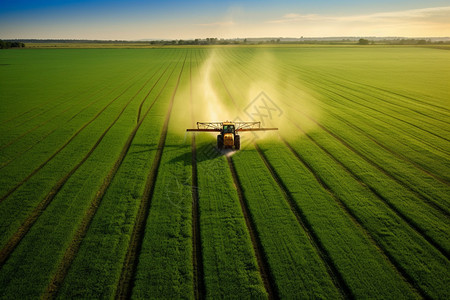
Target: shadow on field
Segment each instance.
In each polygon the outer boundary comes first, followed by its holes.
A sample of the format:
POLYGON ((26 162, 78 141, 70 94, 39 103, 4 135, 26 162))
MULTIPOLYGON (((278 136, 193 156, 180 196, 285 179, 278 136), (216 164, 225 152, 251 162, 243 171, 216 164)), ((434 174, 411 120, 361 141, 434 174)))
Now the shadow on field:
MULTIPOLYGON (((205 161, 211 161, 221 156, 229 156, 235 153, 236 151, 232 149, 224 149, 220 150, 215 146, 215 142, 210 144, 203 144, 199 147, 196 148, 196 160, 198 164, 205 161)), ((186 152, 177 156, 168 162, 171 163, 175 163, 184 162, 185 165, 189 165, 193 162, 191 161, 192 157, 192 152, 190 146, 186 152)), ((244 150, 238 150, 241 151, 246 151, 244 150)))

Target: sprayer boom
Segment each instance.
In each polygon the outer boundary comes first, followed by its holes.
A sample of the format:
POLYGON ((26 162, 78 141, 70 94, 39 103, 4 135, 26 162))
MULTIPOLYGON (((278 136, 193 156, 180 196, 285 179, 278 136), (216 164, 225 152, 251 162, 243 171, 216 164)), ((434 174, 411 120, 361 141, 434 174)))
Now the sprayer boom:
POLYGON ((226 147, 231 148, 234 146, 236 150, 240 149, 240 137, 237 132, 254 131, 261 131, 278 130, 278 128, 262 128, 260 122, 233 122, 227 121, 225 122, 197 122, 197 128, 191 129, 186 129, 186 131, 191 132, 221 132, 217 137, 217 144, 219 149, 226 147))

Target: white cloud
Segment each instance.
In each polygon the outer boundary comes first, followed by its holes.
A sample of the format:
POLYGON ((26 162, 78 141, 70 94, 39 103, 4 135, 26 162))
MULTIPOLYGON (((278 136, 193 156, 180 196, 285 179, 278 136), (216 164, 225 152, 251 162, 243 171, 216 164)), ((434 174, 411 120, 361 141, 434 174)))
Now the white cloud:
POLYGON ((403 36, 450 36, 450 6, 446 7, 440 7, 408 10, 367 14, 340 16, 330 15, 289 13, 284 15, 278 19, 266 21, 266 25, 271 27, 274 31, 278 30, 286 36, 290 33, 297 35, 301 32, 301 35, 320 36, 331 36, 335 35, 346 36, 352 35, 403 36))
POLYGON ((397 23, 408 22, 422 22, 439 23, 450 24, 450 6, 446 7, 441 7, 418 9, 401 11, 377 13, 361 15, 345 16, 320 15, 316 14, 303 14, 291 13, 285 14, 282 18, 268 21, 268 23, 293 23, 305 21, 318 21, 341 22, 352 22, 356 21, 367 22, 393 22, 397 23))

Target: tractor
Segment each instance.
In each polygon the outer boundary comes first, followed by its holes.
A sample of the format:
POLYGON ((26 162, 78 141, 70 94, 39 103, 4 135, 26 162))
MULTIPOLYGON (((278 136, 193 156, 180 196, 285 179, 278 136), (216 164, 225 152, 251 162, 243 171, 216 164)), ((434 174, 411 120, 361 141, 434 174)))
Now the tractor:
POLYGON ((222 149, 227 148, 239 150, 240 148, 240 135, 237 133, 248 131, 257 131, 278 130, 278 128, 261 128, 260 122, 236 122, 227 121, 223 122, 197 122, 197 128, 191 129, 186 129, 186 131, 191 132, 221 132, 217 136, 217 145, 218 149, 222 149))

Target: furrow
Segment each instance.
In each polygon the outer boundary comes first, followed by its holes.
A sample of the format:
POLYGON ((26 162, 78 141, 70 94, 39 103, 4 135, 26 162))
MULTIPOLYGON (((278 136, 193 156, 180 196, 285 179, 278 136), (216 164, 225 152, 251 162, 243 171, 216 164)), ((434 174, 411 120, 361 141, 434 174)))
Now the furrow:
MULTIPOLYGON (((350 93, 350 94, 365 102, 369 102, 354 93, 360 93, 360 91, 354 88, 351 88, 340 83, 335 80, 326 79, 326 75, 315 72, 320 76, 320 80, 326 83, 321 88, 325 89, 331 92, 333 91, 324 87, 325 86, 335 85, 341 88, 340 91, 345 93, 347 89, 350 93)), ((413 109, 409 106, 403 106, 399 104, 391 102, 379 97, 373 95, 370 96, 374 98, 389 105, 400 107, 402 109, 406 109, 425 117, 429 118, 435 121, 444 122, 444 121, 429 116, 421 112, 417 111, 413 109)), ((378 110, 370 106, 366 106, 366 105, 354 100, 348 98, 344 98, 349 101, 373 110, 402 122, 405 122, 429 133, 432 133, 432 131, 429 131, 407 121, 384 112, 378 110)), ((303 70, 303 73, 308 73, 310 77, 315 75, 311 71, 307 71, 303 70)), ((436 125, 423 120, 423 122, 428 124, 431 126, 436 127, 436 125)), ((353 81, 352 83, 354 86, 355 84, 353 81)))
POLYGON ((137 215, 126 256, 124 262, 120 278, 115 297, 118 299, 130 299, 133 286, 133 281, 135 274, 140 250, 144 234, 145 227, 151 204, 151 199, 153 195, 154 186, 164 147, 172 109, 175 97, 179 84, 186 60, 185 57, 180 73, 179 73, 176 85, 170 101, 168 110, 163 127, 162 133, 159 141, 157 151, 147 178, 146 184, 137 215))
POLYGON ((288 188, 284 184, 257 144, 254 142, 254 146, 269 172, 283 194, 285 199, 294 215, 306 234, 312 245, 324 263, 327 269, 329 275, 332 279, 336 287, 341 293, 344 298, 354 298, 354 296, 338 270, 330 256, 322 244, 320 240, 310 224, 307 221, 301 209, 295 202, 288 188))
POLYGON ((444 208, 437 203, 433 201, 428 197, 417 191, 402 181, 393 176, 391 173, 381 166, 380 166, 360 152, 353 147, 341 138, 332 132, 324 126, 311 117, 304 114, 305 116, 338 141, 344 146, 351 151, 356 154, 360 157, 378 170, 410 191, 420 199, 436 209, 447 216, 449 216, 449 212, 444 208))
POLYGON ((88 126, 93 122, 111 105, 131 88, 135 84, 133 83, 129 86, 117 96, 114 98, 95 115, 92 119, 87 122, 72 135, 63 145, 59 148, 47 159, 36 168, 25 178, 18 183, 5 194, 0 198, 0 203, 7 198, 20 187, 32 177, 39 171, 59 153, 73 140, 88 126))
MULTIPOLYGON (((155 87, 158 83, 167 70, 168 70, 169 66, 168 64, 167 67, 166 67, 161 75, 148 92, 141 102, 139 106, 137 119, 137 123, 141 122, 140 121, 141 111, 143 106, 146 101, 146 100, 155 87)), ((161 65, 160 70, 162 67, 161 65)), ((159 69, 158 70, 159 72, 159 69)))
MULTIPOLYGON (((346 100, 361 106, 374 111, 382 115, 384 115, 396 120, 404 123, 430 134, 446 141, 450 142, 450 139, 447 138, 443 136, 437 134, 427 129, 425 129, 417 125, 410 122, 397 117, 393 116, 392 115, 377 109, 370 106, 351 99, 350 98, 339 93, 334 90, 328 88, 323 86, 318 87, 320 88, 340 97, 341 97, 346 100)), ((391 125, 392 127, 392 124, 387 121, 381 120, 381 121, 391 125)), ((396 126, 400 131, 401 129, 396 126)))
POLYGON ((309 171, 315 178, 317 182, 321 185, 323 189, 327 191, 330 195, 347 215, 352 222, 359 228, 362 230, 368 239, 374 247, 376 247, 386 260, 400 277, 409 285, 412 290, 418 293, 424 298, 428 298, 424 291, 419 287, 403 268, 402 266, 398 264, 392 256, 374 239, 367 228, 365 228, 363 224, 359 218, 354 214, 351 211, 345 203, 333 191, 322 179, 319 174, 317 174, 310 164, 300 156, 300 155, 285 139, 280 136, 282 141, 291 152, 309 171))
MULTIPOLYGON (((376 168, 381 172, 404 187, 410 191, 420 199, 426 203, 427 203, 447 216, 450 214, 442 207, 427 195, 425 195, 415 189, 411 186, 399 179, 394 176, 385 169, 374 162, 359 151, 355 149, 341 138, 329 130, 317 121, 302 111, 301 111, 294 107, 292 107, 284 101, 284 103, 288 105, 292 108, 297 112, 308 118, 328 133, 346 147, 353 152, 359 156, 367 162, 376 168)), ((249 78, 253 78, 244 70, 238 69, 243 73, 249 78)))
MULTIPOLYGON (((54 120, 54 118, 63 114, 75 106, 80 104, 78 103, 74 103, 74 104, 70 106, 66 109, 53 116, 52 116, 48 119, 23 133, 17 137, 13 138, 12 140, 1 146, 0 145, 0 150, 1 150, 9 146, 10 146, 29 134, 30 133, 45 125, 54 120)), ((92 95, 89 97, 93 97, 101 92, 107 88, 105 87, 97 91, 92 95)), ((69 121, 75 117, 78 113, 71 117, 69 121)), ((92 103, 95 101, 91 102, 92 103)), ((57 126, 56 129, 58 128, 57 126)))
MULTIPOLYGON (((39 217, 48 206, 67 181, 91 155, 98 146, 109 131, 119 119, 122 115, 127 107, 132 102, 142 89, 142 87, 125 105, 114 120, 102 134, 86 155, 82 158, 80 162, 76 165, 54 185, 50 191, 25 220, 13 236, 7 242, 0 252, 0 268, 1 268, 14 250, 39 217)), ((143 85, 147 84, 148 81, 143 85)))
MULTIPOLYGON (((57 295, 58 291, 62 284, 76 255, 84 237, 85 236, 101 202, 109 186, 126 156, 131 145, 138 130, 153 106, 159 98, 160 95, 169 80, 170 75, 161 90, 145 113, 142 119, 135 127, 129 136, 119 156, 105 178, 101 187, 97 192, 86 213, 63 257, 52 279, 42 297, 45 299, 54 299, 57 295)), ((158 69, 151 78, 148 79, 140 90, 134 95, 133 100, 150 80, 157 74, 160 69, 158 69)), ((165 74, 163 72, 158 80, 165 74)), ((148 92, 144 99, 148 97, 149 93, 148 92)))
MULTIPOLYGON (((193 247, 193 259, 194 281, 194 295, 195 299, 204 299, 206 293, 205 291, 203 271, 203 261, 201 239, 200 229, 199 208, 198 182, 197 169, 197 155, 195 134, 192 134, 191 143, 192 159, 192 183, 191 181, 192 189, 192 235, 193 239, 192 243, 193 247)), ((191 111, 191 121, 193 125, 195 123, 194 110, 194 104, 192 92, 192 58, 190 59, 189 80, 190 87, 189 87, 191 111)), ((197 66, 198 68, 198 61, 197 66)))
POLYGON ((270 269, 259 237, 256 232, 254 222, 251 217, 249 210, 244 194, 243 194, 240 182, 233 162, 231 157, 227 155, 227 160, 238 196, 240 204, 247 228, 250 235, 254 251, 257 261, 260 273, 262 279, 267 293, 270 299, 279 299, 278 293, 275 286, 273 276, 270 271, 270 269))
MULTIPOLYGON (((55 128, 48 132, 38 140, 23 151, 16 153, 16 155, 9 160, 0 165, 0 170, 8 165, 15 160, 20 157, 25 153, 30 150, 35 146, 46 139, 46 138, 62 126, 56 126, 55 128)), ((99 100, 95 99, 89 103, 78 112, 67 120, 65 123, 66 124, 68 123, 80 114, 91 106, 99 100)), ((101 91, 105 89, 107 88, 100 90, 101 91)))
POLYGON ((411 164, 416 168, 440 182, 447 185, 450 185, 450 182, 444 178, 441 177, 423 168, 423 167, 412 160, 401 154, 394 151, 386 146, 380 142, 375 138, 362 129, 355 125, 349 122, 344 118, 340 116, 333 113, 329 112, 330 115, 344 123, 348 126, 356 130, 360 133, 365 136, 373 142, 375 143, 386 151, 390 153, 398 158, 406 161, 411 164))
POLYGON ((339 165, 354 179, 362 186, 370 190, 379 200, 385 204, 397 215, 414 231, 423 238, 440 252, 444 256, 449 260, 449 255, 447 251, 421 228, 409 217, 400 211, 390 200, 385 197, 377 190, 369 184, 365 183, 362 178, 356 174, 351 169, 346 166, 324 147, 321 145, 298 125, 298 124, 292 121, 290 122, 296 127, 315 145, 322 150, 334 161, 339 165))

